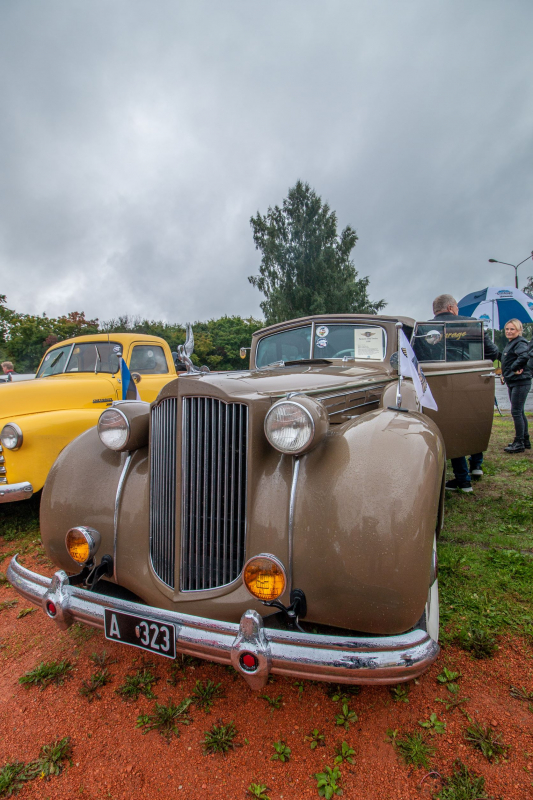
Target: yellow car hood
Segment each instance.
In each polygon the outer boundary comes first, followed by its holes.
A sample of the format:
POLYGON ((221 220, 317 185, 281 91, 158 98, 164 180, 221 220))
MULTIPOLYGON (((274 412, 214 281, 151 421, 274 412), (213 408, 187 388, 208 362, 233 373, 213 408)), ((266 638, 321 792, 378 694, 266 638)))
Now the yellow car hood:
POLYGON ((110 376, 96 375, 83 373, 79 375, 56 376, 3 385, 0 389, 0 418, 6 422, 13 418, 29 414, 79 408, 104 408, 113 400, 117 399, 115 387, 119 386, 118 381, 110 376))

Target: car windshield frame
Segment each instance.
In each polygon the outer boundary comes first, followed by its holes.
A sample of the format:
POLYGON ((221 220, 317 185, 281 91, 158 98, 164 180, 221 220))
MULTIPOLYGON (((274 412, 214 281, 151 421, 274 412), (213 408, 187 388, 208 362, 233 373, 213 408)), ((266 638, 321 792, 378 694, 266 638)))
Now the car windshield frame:
POLYGON ((57 375, 80 374, 107 374, 112 375, 117 374, 120 369, 119 357, 123 354, 123 347, 118 341, 103 341, 75 342, 50 350, 45 356, 36 375, 36 378, 53 377, 57 375), (80 359, 86 356, 87 352, 91 352, 90 348, 94 348, 94 360, 90 366, 84 368, 82 360, 78 361, 78 368, 68 370, 74 358, 80 355, 80 359), (55 364, 55 358, 60 358, 59 351, 63 353, 68 352, 67 358, 57 371, 46 373, 47 369, 51 369, 55 364), (113 355, 117 360, 116 369, 112 370, 110 360, 113 355), (51 358, 50 364, 46 362, 51 358), (105 353, 106 349, 110 351, 105 353))
MULTIPOLYGON (((258 341, 255 352, 255 366, 260 369, 277 364, 282 365, 286 362, 291 362, 291 366, 300 361, 304 362, 313 360, 340 361, 353 361, 377 363, 383 363, 386 357, 388 340, 387 329, 382 325, 371 322, 313 322, 309 324, 287 329, 266 335, 258 341), (376 357, 370 355, 355 354, 355 330, 368 331, 378 329, 382 332, 380 356, 376 357), (354 332, 354 348, 344 348, 344 350, 352 350, 352 355, 345 353, 341 355, 329 355, 326 351, 329 332, 339 328, 351 328, 354 332), (302 331, 306 332, 304 344, 308 341, 308 347, 301 348, 300 354, 282 357, 283 339, 273 342, 274 337, 292 337, 302 331), (261 358, 261 348, 267 343, 276 345, 276 353, 278 357, 267 360, 261 358), (325 345, 318 343, 325 341, 325 345)), ((297 346, 297 342, 287 342, 286 346, 297 346)))

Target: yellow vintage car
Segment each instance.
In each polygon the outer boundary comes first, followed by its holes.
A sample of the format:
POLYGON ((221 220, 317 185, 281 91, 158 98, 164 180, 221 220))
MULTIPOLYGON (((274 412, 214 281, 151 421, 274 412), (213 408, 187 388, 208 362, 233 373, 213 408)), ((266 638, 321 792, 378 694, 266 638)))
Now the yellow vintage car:
POLYGON ((3 385, 0 390, 0 504, 29 498, 43 487, 49 471, 61 450, 82 432, 96 425, 102 410, 123 397, 120 367, 121 354, 129 369, 141 400, 151 403, 165 384, 177 377, 173 355, 166 341, 156 336, 112 333, 78 337, 60 342, 46 352, 34 379, 3 385))

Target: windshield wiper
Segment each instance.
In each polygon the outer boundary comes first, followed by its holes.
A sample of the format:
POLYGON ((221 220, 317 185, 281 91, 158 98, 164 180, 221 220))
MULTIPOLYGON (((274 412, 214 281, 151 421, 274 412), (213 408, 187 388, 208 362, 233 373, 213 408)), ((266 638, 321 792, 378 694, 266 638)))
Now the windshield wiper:
POLYGON ((331 360, 320 358, 310 358, 283 362, 285 366, 308 365, 330 365, 333 363, 331 360))
POLYGON ((101 359, 99 351, 97 346, 95 343, 95 347, 97 358, 95 362, 95 367, 94 374, 97 374, 97 371, 98 363, 102 364, 101 363, 101 359))
POLYGON ((50 366, 49 369, 52 369, 60 360, 64 355, 65 354, 63 350, 62 352, 59 353, 53 361, 50 366))

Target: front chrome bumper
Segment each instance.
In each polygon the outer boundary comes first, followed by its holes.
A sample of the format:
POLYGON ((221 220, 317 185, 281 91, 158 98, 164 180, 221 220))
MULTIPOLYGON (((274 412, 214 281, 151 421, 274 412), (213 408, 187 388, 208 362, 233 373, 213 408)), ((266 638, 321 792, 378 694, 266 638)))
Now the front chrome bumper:
POLYGON ((104 608, 151 618, 161 623, 175 625, 177 650, 183 653, 233 666, 246 680, 252 689, 259 690, 265 685, 270 672, 292 677, 352 684, 391 684, 413 679, 425 671, 439 655, 439 645, 420 629, 393 636, 327 636, 266 628, 260 615, 254 609, 244 612, 240 624, 214 620, 148 606, 95 593, 69 584, 67 574, 60 569, 51 579, 24 568, 14 556, 8 568, 7 578, 15 589, 24 597, 47 611, 47 602, 52 601, 56 609, 54 620, 62 630, 78 621, 104 630, 104 608), (255 655, 258 667, 254 672, 246 671, 240 659, 246 652, 255 655))
POLYGON ((10 484, 4 483, 0 484, 0 503, 13 502, 30 498, 33 494, 33 488, 30 482, 25 481, 20 483, 10 484))

